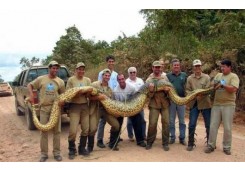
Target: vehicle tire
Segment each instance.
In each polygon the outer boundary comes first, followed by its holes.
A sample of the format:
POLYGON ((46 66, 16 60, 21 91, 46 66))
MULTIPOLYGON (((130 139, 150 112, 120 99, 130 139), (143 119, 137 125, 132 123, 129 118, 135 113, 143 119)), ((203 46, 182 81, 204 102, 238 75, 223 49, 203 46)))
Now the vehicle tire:
POLYGON ((17 100, 15 95, 15 102, 16 114, 19 116, 23 116, 24 114, 18 109, 19 105, 17 100))
POLYGON ((27 106, 26 106, 25 110, 25 114, 27 122, 27 126, 29 130, 36 130, 36 126, 34 124, 32 116, 32 112, 30 108, 27 106))

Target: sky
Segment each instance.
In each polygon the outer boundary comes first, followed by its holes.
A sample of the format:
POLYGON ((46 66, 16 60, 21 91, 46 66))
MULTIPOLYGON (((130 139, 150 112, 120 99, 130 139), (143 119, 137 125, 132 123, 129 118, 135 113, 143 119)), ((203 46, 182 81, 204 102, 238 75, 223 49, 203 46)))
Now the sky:
POLYGON ((124 33, 128 36, 137 35, 144 27, 146 23, 139 11, 141 9, 132 9, 102 8, 85 8, 81 6, 81 8, 77 8, 75 3, 71 8, 65 6, 65 4, 59 8, 55 8, 53 3, 50 5, 54 7, 46 6, 40 7, 37 5, 32 4, 35 8, 31 8, 20 3, 13 7, 0 9, 0 19, 1 23, 0 32, 0 74, 5 81, 12 81, 17 74, 21 71, 19 62, 22 57, 26 57, 31 58, 35 56, 39 58, 46 58, 46 56, 52 54, 52 51, 60 37, 66 34, 66 29, 74 25, 76 26, 81 33, 84 39, 91 39, 95 41, 104 40, 109 43, 124 33))
MULTIPOLYGON (((104 40, 109 43, 124 33, 128 36, 136 35, 145 27, 146 23, 143 15, 139 14, 140 9, 151 8, 182 8, 180 7, 189 8, 188 3, 181 6, 181 3, 176 3, 172 0, 171 2, 163 3, 159 0, 153 0, 149 1, 145 0, 126 0, 122 1, 110 0, 88 0, 90 1, 68 0, 7 0, 0 2, 0 20, 1 24, 0 29, 0 74, 5 81, 12 81, 17 74, 21 71, 19 62, 22 57, 32 58, 34 56, 42 59, 51 54, 56 42, 58 41, 60 37, 66 33, 66 29, 74 25, 76 26, 81 33, 84 39, 91 39, 95 41, 104 40)), ((203 2, 199 1, 204 9, 208 1, 203 2)))

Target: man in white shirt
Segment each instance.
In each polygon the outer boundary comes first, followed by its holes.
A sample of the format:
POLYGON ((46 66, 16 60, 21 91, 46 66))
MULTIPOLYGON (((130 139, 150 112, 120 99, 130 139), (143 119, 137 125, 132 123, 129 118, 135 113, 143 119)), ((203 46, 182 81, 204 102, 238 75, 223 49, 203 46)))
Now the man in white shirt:
MULTIPOLYGON (((128 83, 126 83, 125 78, 123 74, 118 74, 117 79, 118 83, 119 83, 113 91, 113 95, 115 100, 122 101, 122 102, 126 101, 132 97, 136 92, 135 88, 131 85, 128 83)), ((145 144, 144 139, 142 131, 142 117, 139 113, 135 115, 130 117, 132 123, 136 138, 137 145, 143 147, 147 146, 146 145, 146 142, 145 144)), ((122 126, 123 121, 123 117, 121 117, 117 118, 122 120, 121 122, 120 120, 122 126)))
MULTIPOLYGON (((126 79, 126 83, 130 84, 131 85, 135 88, 136 92, 138 92, 141 87, 142 86, 144 85, 144 81, 141 78, 137 77, 137 69, 134 67, 129 67, 128 69, 128 73, 129 77, 126 79)), ((127 122, 127 126, 128 136, 130 141, 134 141, 133 137, 134 137, 132 121, 130 117, 128 117, 127 122)), ((139 114, 141 115, 142 119, 142 124, 141 122, 142 130, 142 131, 144 139, 146 139, 146 121, 144 119, 144 110, 142 110, 139 114)))

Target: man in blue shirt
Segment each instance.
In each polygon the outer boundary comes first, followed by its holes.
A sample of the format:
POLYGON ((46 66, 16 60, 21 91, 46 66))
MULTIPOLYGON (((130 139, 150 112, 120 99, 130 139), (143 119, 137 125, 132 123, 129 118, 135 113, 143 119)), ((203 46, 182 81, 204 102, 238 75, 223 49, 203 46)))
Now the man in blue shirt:
MULTIPOLYGON (((180 144, 185 145, 186 145, 185 140, 185 133, 186 129, 185 118, 185 105, 181 106, 174 103, 175 102, 170 101, 169 113, 170 127, 170 140, 169 144, 171 144, 175 143, 175 137, 176 139, 175 132, 175 125, 176 113, 177 113, 179 121, 179 131, 180 135, 179 136, 179 140, 180 144)), ((167 74, 167 76, 169 80, 173 85, 177 93, 180 97, 185 97, 185 86, 187 78, 187 74, 185 72, 181 72, 181 70, 180 61, 177 59, 173 59, 171 63, 172 63, 172 70, 171 72, 167 74)))

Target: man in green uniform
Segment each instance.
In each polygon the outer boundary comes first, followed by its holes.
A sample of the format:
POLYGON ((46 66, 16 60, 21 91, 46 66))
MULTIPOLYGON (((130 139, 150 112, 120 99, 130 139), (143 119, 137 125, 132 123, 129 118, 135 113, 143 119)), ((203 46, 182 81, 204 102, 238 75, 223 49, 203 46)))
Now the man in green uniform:
MULTIPOLYGON (((208 142, 209 136, 210 123, 211 111, 211 102, 210 95, 198 95, 196 99, 190 102, 188 105, 190 109, 189 118, 189 126, 188 130, 189 134, 188 139, 188 144, 187 151, 192 151, 195 145, 195 138, 194 138, 198 117, 200 112, 202 113, 204 120, 206 131, 206 137, 208 142)), ((210 79, 209 75, 203 73, 202 70, 202 65, 201 60, 197 59, 193 61, 193 74, 192 74, 187 78, 186 89, 186 93, 188 94, 192 93, 192 90, 209 88, 210 86, 210 79)))
MULTIPOLYGON (((111 74, 111 71, 108 69, 104 69, 102 72, 102 80, 100 81, 96 81, 91 84, 94 87, 98 89, 104 93, 97 96, 91 96, 90 98, 91 102, 90 109, 90 119, 89 136, 94 137, 98 127, 99 120, 101 117, 105 118, 106 122, 108 122, 111 126, 109 147, 114 150, 119 150, 117 147, 118 141, 117 139, 119 135, 120 131, 119 132, 120 127, 119 123, 116 117, 113 116, 107 113, 105 109, 99 101, 100 100, 102 100, 106 98, 106 96, 111 98, 112 96, 112 90, 109 86, 109 82, 111 74)), ((88 145, 88 149, 90 152, 93 151, 93 147, 91 147, 91 144, 89 140, 88 145)))
MULTIPOLYGON (((69 112, 70 122, 70 126, 68 140, 69 148, 68 146, 69 152, 69 159, 74 159, 75 156, 77 151, 76 150, 75 140, 76 141, 77 128, 80 122, 81 127, 80 142, 78 147, 78 151, 79 155, 83 155, 85 156, 89 155, 89 152, 85 149, 88 136, 89 128, 89 111, 88 100, 86 94, 82 91, 79 93, 71 100, 70 105, 69 112)), ((76 74, 68 79, 66 88, 67 90, 71 88, 76 87, 88 86, 91 84, 91 80, 87 77, 84 76, 85 70, 85 65, 83 62, 79 62, 76 66, 75 73, 76 74)))
POLYGON ((152 148, 152 144, 153 144, 156 138, 157 130, 157 121, 158 123, 159 114, 159 112, 161 116, 162 128, 162 141, 163 149, 168 152, 169 148, 168 144, 169 142, 169 99, 167 99, 167 95, 164 93, 170 91, 169 87, 165 87, 164 91, 160 91, 158 92, 154 91, 155 87, 154 82, 156 83, 158 81, 163 80, 169 82, 168 78, 164 75, 161 74, 161 69, 162 65, 161 65, 160 61, 154 61, 152 65, 153 74, 152 74, 147 78, 146 83, 150 83, 149 86, 150 95, 149 93, 150 100, 149 103, 149 111, 150 109, 149 116, 149 121, 147 139, 147 143, 146 150, 148 150, 152 148))

